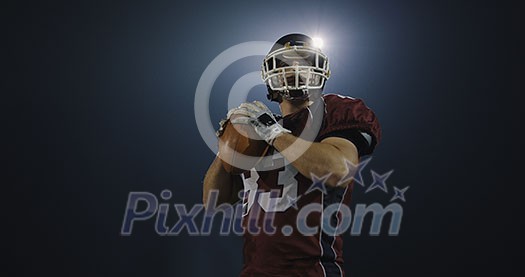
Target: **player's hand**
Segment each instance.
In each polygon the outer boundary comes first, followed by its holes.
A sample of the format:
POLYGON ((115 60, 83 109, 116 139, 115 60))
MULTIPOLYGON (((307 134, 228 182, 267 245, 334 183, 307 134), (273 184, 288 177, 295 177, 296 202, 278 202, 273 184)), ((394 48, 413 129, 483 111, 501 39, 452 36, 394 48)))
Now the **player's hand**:
POLYGON ((228 118, 226 119, 222 119, 219 123, 219 128, 216 132, 215 135, 216 133, 217 138, 220 138, 224 132, 225 126, 226 128, 226 123, 228 122, 228 118))
POLYGON ((249 124, 253 126, 257 134, 268 143, 272 145, 275 138, 285 133, 292 133, 280 125, 277 121, 273 114, 266 105, 258 101, 255 101, 251 103, 243 103, 237 108, 231 109, 228 113, 227 117, 228 119, 233 115, 242 115, 232 120, 232 123, 237 124, 249 124))

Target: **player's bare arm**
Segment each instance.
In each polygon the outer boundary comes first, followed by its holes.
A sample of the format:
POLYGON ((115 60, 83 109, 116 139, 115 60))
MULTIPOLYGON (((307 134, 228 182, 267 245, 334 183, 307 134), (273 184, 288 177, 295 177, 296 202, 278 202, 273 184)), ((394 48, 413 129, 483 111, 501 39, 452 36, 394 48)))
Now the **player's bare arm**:
POLYGON ((313 143, 294 136, 288 133, 283 133, 274 140, 273 145, 276 150, 280 151, 284 157, 291 161, 294 167, 304 176, 309 177, 313 174, 319 177, 331 174, 325 184, 329 186, 340 186, 345 187, 351 182, 339 183, 348 173, 345 161, 346 160, 354 164, 358 164, 358 154, 356 146, 351 142, 345 139, 337 137, 329 137, 318 143, 313 143), (293 142, 297 144, 292 146, 293 142), (281 152, 284 148, 286 151, 281 152))
POLYGON ((271 145, 284 156, 287 160, 291 161, 295 168, 306 177, 311 179, 312 174, 318 177, 330 175, 326 183, 329 186, 347 186, 349 182, 343 184, 339 183, 348 172, 345 161, 346 160, 354 164, 358 164, 358 152, 356 146, 348 140, 336 137, 330 137, 323 139, 320 143, 315 142, 313 143, 300 138, 296 137, 278 123, 270 110, 261 102, 255 101, 255 102, 242 104, 237 108, 230 111, 230 115, 234 114, 242 116, 235 121, 242 124, 248 124, 252 126, 257 134, 271 145))
POLYGON ((209 196, 210 190, 215 190, 218 192, 217 205, 224 203, 235 203, 238 199, 238 193, 242 188, 242 183, 238 176, 232 175, 225 170, 222 164, 221 159, 217 156, 212 163, 209 168, 205 176, 203 184, 203 203, 206 207, 209 196))

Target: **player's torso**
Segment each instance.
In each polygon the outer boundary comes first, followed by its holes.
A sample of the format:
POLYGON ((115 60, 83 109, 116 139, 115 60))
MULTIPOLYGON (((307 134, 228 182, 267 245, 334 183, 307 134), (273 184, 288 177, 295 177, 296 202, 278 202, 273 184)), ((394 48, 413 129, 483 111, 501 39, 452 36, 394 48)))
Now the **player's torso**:
MULTIPOLYGON (((245 244, 244 248, 245 264, 244 275, 257 274, 257 270, 268 272, 275 268, 274 276, 278 276, 277 271, 287 270, 287 276, 293 275, 302 276, 321 276, 329 270, 340 271, 339 267, 342 263, 342 242, 339 237, 329 236, 322 232, 323 217, 322 210, 331 204, 350 203, 350 193, 344 188, 326 188, 324 192, 309 179, 303 175, 278 152, 271 150, 265 159, 249 172, 242 174, 245 189, 243 203, 243 223, 245 230, 245 244)), ((304 109, 301 114, 297 114, 291 118, 285 118, 283 123, 284 127, 290 129, 295 136, 300 136, 302 131, 306 128, 312 128, 315 124, 307 119, 313 112, 304 109)), ((337 224, 337 218, 335 214, 331 220, 333 224, 337 224)), ((324 123, 318 128, 327 128, 324 123)), ((320 129, 315 132, 320 133, 320 129)))

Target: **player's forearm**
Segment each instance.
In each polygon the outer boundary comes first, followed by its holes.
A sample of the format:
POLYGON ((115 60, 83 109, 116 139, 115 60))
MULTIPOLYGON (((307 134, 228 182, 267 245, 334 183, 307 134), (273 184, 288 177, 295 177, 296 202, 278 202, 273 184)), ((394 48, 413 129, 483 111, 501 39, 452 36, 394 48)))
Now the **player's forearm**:
POLYGON ((227 202, 232 202, 233 188, 233 177, 226 171, 222 165, 220 158, 216 157, 210 166, 205 176, 203 184, 203 202, 206 207, 207 205, 209 195, 211 190, 217 190, 219 194, 218 193, 217 205, 227 202))
MULTIPOLYGON (((290 134, 283 134, 275 139, 273 146, 288 160, 293 160, 292 164, 301 174, 311 179, 311 174, 315 174, 317 177, 321 177, 330 174, 326 184, 330 186, 335 186, 340 185, 345 186, 348 184, 339 184, 340 181, 348 172, 345 161, 345 155, 336 147, 332 145, 324 143, 313 143, 294 136, 290 134), (290 146, 297 141, 297 145, 290 146)), ((357 156, 356 160, 351 162, 357 162, 357 156)))

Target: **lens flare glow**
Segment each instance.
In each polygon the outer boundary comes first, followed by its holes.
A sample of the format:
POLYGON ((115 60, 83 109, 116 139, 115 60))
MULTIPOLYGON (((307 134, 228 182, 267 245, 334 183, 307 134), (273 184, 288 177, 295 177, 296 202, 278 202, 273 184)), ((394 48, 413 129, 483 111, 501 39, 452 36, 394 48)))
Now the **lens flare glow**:
POLYGON ((313 42, 313 46, 318 48, 322 48, 324 44, 323 40, 322 39, 318 37, 314 37, 313 39, 312 37, 313 42))

